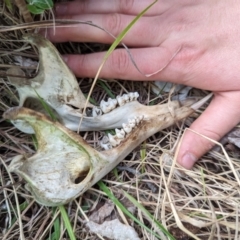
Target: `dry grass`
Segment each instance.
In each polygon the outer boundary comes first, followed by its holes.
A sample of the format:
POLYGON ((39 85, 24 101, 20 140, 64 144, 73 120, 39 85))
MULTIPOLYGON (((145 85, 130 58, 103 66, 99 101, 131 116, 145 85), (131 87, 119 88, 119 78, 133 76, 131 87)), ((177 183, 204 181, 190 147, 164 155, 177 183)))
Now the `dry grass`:
MULTIPOLYGON (((240 195, 239 150, 230 144, 225 145, 228 149, 227 153, 220 151, 212 151, 205 155, 192 171, 181 169, 174 162, 173 155, 184 129, 194 119, 190 118, 182 125, 165 130, 153 136, 136 149, 120 164, 121 168, 108 174, 103 181, 125 206, 130 204, 123 195, 122 189, 133 196, 178 239, 239 239, 240 225, 239 212, 240 195)), ((0 149, 0 239, 24 239, 52 239, 51 234, 56 231, 59 220, 59 239, 69 239, 59 211, 53 208, 44 207, 37 204, 25 189, 23 180, 16 175, 8 172, 7 166, 9 165, 11 158, 19 154, 32 155, 35 151, 33 138, 20 132, 9 123, 0 119, 0 149)), ((17 29, 13 31, 4 31, 0 33, 0 116, 7 108, 18 105, 18 97, 15 89, 11 86, 6 77, 6 69, 15 64, 14 56, 22 56, 37 59, 37 55, 33 49, 19 40, 26 31, 17 29)), ((107 200, 105 194, 96 186, 66 206, 67 211, 77 239, 99 239, 95 235, 90 233, 85 227, 86 218, 107 200)), ((145 104, 157 103, 168 97, 157 98, 150 90, 150 83, 111 80, 111 81, 102 80, 115 96, 128 91, 138 91, 140 95, 140 102, 145 104)), ((62 53, 98 51, 105 47, 98 44, 67 44, 58 44, 59 49, 62 53)), ((23 23, 16 8, 11 13, 1 4, 0 13, 0 23, 4 26, 14 26, 23 23)), ((81 134, 93 147, 98 148, 98 141, 102 133, 96 132, 87 132, 81 134)), ((135 209, 135 216, 155 231, 159 232, 156 227, 139 209, 135 209)), ((108 96, 101 86, 97 84, 92 95, 98 103, 108 96)), ((93 79, 78 79, 83 92, 88 93, 93 79)), ((134 227, 138 232, 141 239, 155 239, 147 232, 134 223, 134 227)), ((200 90, 193 90, 191 95, 204 95, 200 90)), ((199 111, 194 117, 198 116, 201 112, 199 111)), ((26 72, 31 72, 26 68, 26 72)), ((125 221, 123 216, 121 221, 125 221)), ((126 220, 131 224, 131 220, 126 220)))

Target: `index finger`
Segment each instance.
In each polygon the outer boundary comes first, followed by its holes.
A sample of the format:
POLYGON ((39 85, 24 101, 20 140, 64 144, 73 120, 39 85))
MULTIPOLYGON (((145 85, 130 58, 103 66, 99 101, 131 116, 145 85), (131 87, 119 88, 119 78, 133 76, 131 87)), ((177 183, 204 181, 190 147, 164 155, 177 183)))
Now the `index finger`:
MULTIPOLYGON (((103 0, 99 1, 93 0, 80 0, 82 1, 77 1, 60 3, 56 4, 56 14, 58 18, 62 15, 68 15, 91 14, 96 14, 117 13, 131 15, 137 15, 147 7, 155 1, 153 0, 146 0, 142 1, 136 0, 103 0)), ((154 15, 158 15, 165 11, 172 5, 172 1, 157 1, 155 5, 145 14, 150 16, 154 15)))

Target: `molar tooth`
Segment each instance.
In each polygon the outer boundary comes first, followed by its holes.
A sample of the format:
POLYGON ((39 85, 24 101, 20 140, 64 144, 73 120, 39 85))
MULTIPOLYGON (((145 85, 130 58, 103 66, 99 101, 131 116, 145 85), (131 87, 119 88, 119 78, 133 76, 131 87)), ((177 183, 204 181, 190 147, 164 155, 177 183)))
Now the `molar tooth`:
POLYGON ((111 135, 113 134, 108 133, 108 136, 110 144, 114 147, 118 145, 120 142, 119 138, 118 140, 115 134, 115 136, 111 135))
POLYGON ((135 97, 134 92, 130 92, 129 94, 128 92, 129 99, 130 101, 134 101, 135 97))
POLYGON ((134 118, 136 122, 137 126, 140 122, 140 118, 138 116, 134 118))
POLYGON ((139 95, 139 93, 137 92, 132 93, 134 94, 133 102, 134 101, 136 101, 138 99, 139 95))
POLYGON ((96 117, 102 115, 102 111, 99 107, 95 107, 95 105, 92 109, 92 117, 96 117))
POLYGON ((122 96, 125 101, 125 103, 128 103, 129 101, 129 95, 127 94, 123 94, 123 96, 122 96))
POLYGON ((130 119, 129 118, 128 123, 133 129, 136 125, 137 124, 135 119, 133 118, 134 119, 130 119))
POLYGON ((116 98, 119 105, 119 106, 123 106, 125 103, 125 101, 123 97, 121 96, 117 96, 117 98, 116 98))
POLYGON ((134 118, 134 119, 136 123, 137 126, 144 118, 144 115, 141 115, 134 118))
POLYGON ((117 101, 118 100, 109 98, 108 101, 109 105, 111 108, 111 110, 115 109, 117 105, 117 101))
POLYGON ((125 133, 123 129, 115 129, 116 135, 119 139, 124 139, 125 133))
POLYGON ((104 136, 100 142, 100 145, 103 149, 108 150, 112 148, 111 143, 110 145, 109 138, 106 136, 104 136))
POLYGON ((103 113, 107 113, 111 111, 111 106, 108 104, 110 103, 103 100, 101 100, 100 105, 101 110, 102 108, 103 113))
POLYGON ((126 133, 130 133, 132 129, 132 127, 128 124, 123 123, 123 125, 122 123, 123 129, 126 133))

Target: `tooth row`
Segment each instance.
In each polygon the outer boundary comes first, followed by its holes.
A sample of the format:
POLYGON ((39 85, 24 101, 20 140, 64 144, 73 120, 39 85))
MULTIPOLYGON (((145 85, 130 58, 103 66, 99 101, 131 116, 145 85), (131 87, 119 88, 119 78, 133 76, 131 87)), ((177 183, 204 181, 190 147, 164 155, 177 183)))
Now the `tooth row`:
POLYGON ((142 116, 139 116, 132 119, 129 119, 127 124, 124 123, 122 124, 123 128, 121 129, 115 129, 116 134, 114 135, 108 133, 108 136, 104 136, 100 143, 100 145, 103 149, 108 150, 112 148, 113 147, 117 146, 124 140, 125 136, 131 132, 144 118, 143 114, 142 116))
POLYGON ((131 101, 136 101, 139 96, 138 92, 131 92, 127 94, 123 94, 122 96, 117 96, 116 98, 119 106, 122 106, 131 101))
POLYGON ((102 100, 100 103, 100 107, 103 113, 107 113, 111 111, 117 107, 117 105, 122 106, 131 101, 136 101, 139 96, 140 95, 136 92, 131 92, 127 94, 123 94, 122 96, 117 96, 116 99, 112 99, 110 98, 106 101, 102 100))
POLYGON ((103 113, 107 113, 111 111, 116 108, 117 104, 118 103, 116 99, 113 99, 109 98, 108 101, 105 101, 103 99, 100 103, 100 108, 101 108, 103 113))
POLYGON ((117 96, 116 99, 107 98, 109 99, 106 101, 102 100, 100 103, 100 107, 96 107, 96 106, 91 109, 87 115, 88 116, 96 117, 102 115, 103 113, 107 113, 111 111, 117 107, 118 105, 121 106, 122 106, 131 101, 136 101, 139 96, 140 95, 136 92, 131 92, 127 94, 123 94, 122 96, 117 96))

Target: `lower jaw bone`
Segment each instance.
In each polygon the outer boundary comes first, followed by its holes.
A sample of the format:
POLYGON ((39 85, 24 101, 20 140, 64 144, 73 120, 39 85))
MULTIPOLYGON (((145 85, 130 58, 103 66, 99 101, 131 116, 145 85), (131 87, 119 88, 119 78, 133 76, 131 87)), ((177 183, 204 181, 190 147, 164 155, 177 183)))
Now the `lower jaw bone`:
MULTIPOLYGON (((27 187, 37 201, 42 204, 48 206, 55 206, 65 204, 78 196, 87 190, 109 172, 137 146, 146 139, 157 132, 172 125, 188 116, 205 103, 210 96, 198 101, 195 99, 189 99, 183 102, 182 105, 178 102, 171 102, 166 104, 149 107, 144 106, 136 102, 130 102, 122 107, 111 112, 114 120, 122 125, 123 119, 127 123, 129 119, 138 119, 140 115, 141 121, 134 127, 130 133, 125 136, 117 147, 101 152, 97 151, 90 146, 77 134, 71 131, 59 123, 51 120, 43 114, 26 108, 20 107, 12 108, 5 112, 3 118, 15 121, 21 121, 27 125, 30 125, 35 132, 38 144, 38 150, 33 156, 27 157, 20 155, 13 158, 9 167, 10 171, 15 172, 24 178, 27 183, 27 187), (124 115, 128 115, 126 121, 124 115)), ((91 119, 90 130, 96 129, 96 120, 91 119)), ((109 124, 109 119, 102 119, 102 124, 109 124)), ((116 123, 112 123, 111 127, 116 126, 116 123)))

